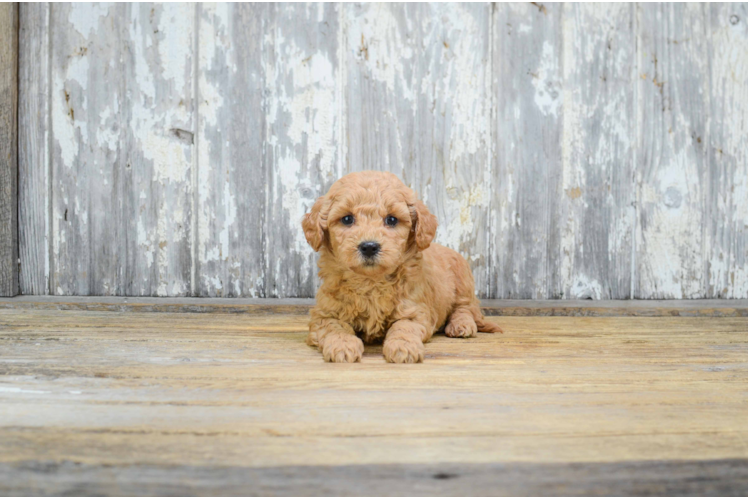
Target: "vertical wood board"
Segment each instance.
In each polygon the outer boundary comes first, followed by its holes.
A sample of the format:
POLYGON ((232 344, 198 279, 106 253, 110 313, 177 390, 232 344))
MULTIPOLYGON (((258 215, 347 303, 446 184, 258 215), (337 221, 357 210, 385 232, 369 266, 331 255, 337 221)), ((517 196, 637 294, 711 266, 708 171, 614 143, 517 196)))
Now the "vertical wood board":
POLYGON ((552 245, 549 249, 549 297, 575 299, 630 299, 633 234, 635 223, 633 170, 634 122, 633 76, 635 60, 634 7, 630 4, 567 4, 563 7, 563 88, 561 153, 562 157, 561 183, 551 197, 553 201, 551 231, 552 245))
POLYGON ((17 113, 18 101, 18 3, 1 3, 0 8, 0 296, 15 296, 18 291, 18 209, 17 113))
POLYGON ((52 198, 52 253, 53 265, 50 293, 58 295, 109 295, 124 294, 121 278, 124 236, 119 225, 124 203, 121 192, 124 127, 122 112, 128 101, 124 93, 124 67, 121 58, 122 35, 119 22, 125 14, 125 6, 82 4, 52 4, 51 17, 51 80, 52 174, 49 180, 52 198))
POLYGON ((705 4, 639 4, 637 8, 638 108, 637 195, 638 215, 636 239, 636 298, 679 299, 706 297, 705 265, 706 195, 709 191, 708 128, 710 93, 707 10, 705 4))
POLYGON ((264 297, 264 262, 262 250, 266 179, 263 148, 267 138, 265 131, 265 97, 263 59, 263 26, 267 21, 268 5, 232 4, 199 4, 198 9, 198 101, 196 195, 195 202, 194 294, 199 296, 250 297, 264 297))
POLYGON ((491 200, 492 233, 491 262, 492 275, 490 297, 527 299, 549 297, 549 251, 557 242, 551 242, 551 204, 557 191, 562 167, 561 132, 563 106, 562 39, 562 5, 496 4, 493 19, 493 95, 495 107, 492 132, 494 137, 493 196, 491 200))
MULTIPOLYGON (((125 18, 120 20, 123 43, 121 57, 124 74, 121 133, 124 149, 118 175, 122 178, 117 196, 122 202, 122 217, 114 222, 123 234, 122 251, 126 256, 122 271, 124 295, 186 296, 191 294, 192 232, 192 172, 195 162, 194 38, 195 4, 179 3, 140 3, 128 5, 125 18)), ((113 129, 112 140, 117 135, 113 129)))
POLYGON ((705 296, 724 298, 743 298, 748 296, 748 3, 716 3, 709 5, 710 35, 708 52, 711 83, 708 138, 709 182, 707 196, 707 231, 705 244, 707 263, 707 270, 705 296))
POLYGON ((49 67, 50 27, 49 23, 50 3, 22 3, 19 7, 19 100, 18 131, 19 155, 18 159, 19 177, 18 181, 19 211, 20 293, 26 295, 49 295, 50 256, 49 251, 50 221, 49 146, 50 135, 49 124, 49 92, 50 88, 49 67))

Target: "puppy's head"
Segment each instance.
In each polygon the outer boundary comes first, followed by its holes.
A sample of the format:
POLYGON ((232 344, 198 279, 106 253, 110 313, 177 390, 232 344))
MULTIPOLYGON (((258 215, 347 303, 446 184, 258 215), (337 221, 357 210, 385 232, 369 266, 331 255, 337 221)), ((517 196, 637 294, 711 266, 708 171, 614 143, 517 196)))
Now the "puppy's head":
POLYGON ((392 173, 367 171, 348 174, 333 184, 325 196, 318 198, 311 210, 304 218, 302 224, 307 241, 317 251, 324 247, 343 265, 354 272, 371 276, 391 272, 419 251, 427 248, 435 236, 437 221, 411 189, 406 186, 392 173))

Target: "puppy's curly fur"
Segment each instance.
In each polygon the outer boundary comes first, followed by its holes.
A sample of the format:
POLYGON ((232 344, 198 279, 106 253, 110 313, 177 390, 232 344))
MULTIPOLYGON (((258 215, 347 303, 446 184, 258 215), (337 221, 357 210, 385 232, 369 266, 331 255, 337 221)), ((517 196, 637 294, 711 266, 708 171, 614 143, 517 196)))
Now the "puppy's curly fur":
POLYGON ((470 337, 479 332, 502 332, 498 325, 485 321, 474 293, 474 280, 467 261, 455 251, 432 242, 437 228, 437 219, 409 188, 391 173, 369 171, 349 174, 334 183, 326 195, 318 198, 302 224, 307 241, 319 254, 319 275, 323 282, 317 294, 316 306, 312 310, 307 344, 318 347, 327 362, 360 362, 365 344, 384 339, 383 353, 386 361, 398 363, 422 362, 424 355, 424 344, 442 327, 448 337, 470 337), (360 245, 365 242, 379 247, 374 255, 368 255, 360 245))

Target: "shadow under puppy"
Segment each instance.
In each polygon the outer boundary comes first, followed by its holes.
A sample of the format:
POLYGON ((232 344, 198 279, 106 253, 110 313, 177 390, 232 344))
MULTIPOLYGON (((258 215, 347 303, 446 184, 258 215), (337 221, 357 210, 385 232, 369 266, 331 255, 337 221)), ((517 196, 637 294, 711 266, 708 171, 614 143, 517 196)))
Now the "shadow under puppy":
POLYGON ((474 279, 466 260, 457 252, 432 242, 437 228, 437 219, 406 185, 395 175, 387 172, 366 171, 346 175, 334 183, 326 195, 317 199, 310 212, 305 215, 302 224, 306 239, 313 249, 320 252, 319 275, 322 281, 311 316, 308 345, 318 347, 327 362, 359 362, 365 348, 362 340, 368 343, 384 340, 383 353, 387 362, 402 363, 422 362, 425 343, 446 324, 445 334, 450 337, 471 337, 477 332, 502 332, 500 327, 485 320, 474 292, 474 279))

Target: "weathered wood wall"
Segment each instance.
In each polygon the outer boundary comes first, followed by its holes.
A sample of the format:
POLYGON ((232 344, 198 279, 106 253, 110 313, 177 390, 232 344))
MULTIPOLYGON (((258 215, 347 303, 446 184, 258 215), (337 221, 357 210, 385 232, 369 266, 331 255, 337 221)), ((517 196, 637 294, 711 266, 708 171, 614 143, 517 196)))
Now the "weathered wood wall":
POLYGON ((18 82, 18 3, 0 3, 0 296, 13 296, 18 293, 19 285, 18 260, 18 168, 17 132, 18 82))
POLYGON ((311 297, 317 285, 315 258, 300 229, 300 218, 338 176, 361 169, 386 169, 398 174, 421 195, 442 221, 436 240, 461 251, 473 265, 479 295, 494 298, 748 298, 748 5, 744 4, 143 4, 22 4, 20 15, 20 209, 21 291, 26 294, 311 297))

